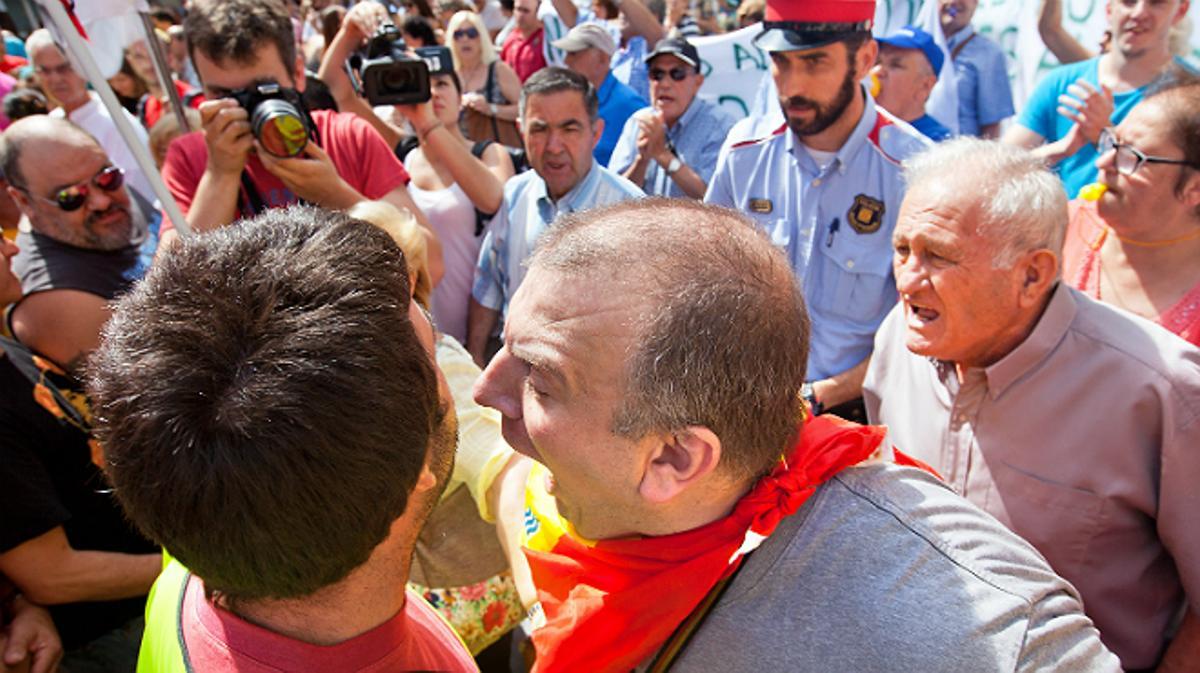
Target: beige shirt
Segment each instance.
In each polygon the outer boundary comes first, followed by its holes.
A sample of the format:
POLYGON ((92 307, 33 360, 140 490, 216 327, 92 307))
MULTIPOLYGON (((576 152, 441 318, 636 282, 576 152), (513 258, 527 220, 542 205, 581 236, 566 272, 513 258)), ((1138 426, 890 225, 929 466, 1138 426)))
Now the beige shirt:
POLYGON ((952 488, 1030 541, 1057 571, 1078 588, 1103 640, 1129 669, 1151 667, 1159 661, 1172 621, 1185 603, 1200 612, 1200 350, 1154 324, 1091 299, 1060 283, 1035 329, 1023 343, 990 368, 968 370, 960 383, 953 364, 911 354, 905 346, 904 305, 897 305, 880 328, 863 392, 871 422, 886 424, 897 448, 934 466, 952 488))

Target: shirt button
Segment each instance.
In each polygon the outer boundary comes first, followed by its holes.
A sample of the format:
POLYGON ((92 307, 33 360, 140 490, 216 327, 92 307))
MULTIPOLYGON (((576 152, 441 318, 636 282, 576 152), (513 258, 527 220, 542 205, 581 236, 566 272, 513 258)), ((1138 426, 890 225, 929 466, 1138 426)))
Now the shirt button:
POLYGON ((812 181, 812 185, 815 186, 819 186, 823 183, 821 178, 817 178, 812 181))
POLYGON ((846 262, 846 267, 849 269, 853 269, 855 265, 854 260, 849 258, 846 262))

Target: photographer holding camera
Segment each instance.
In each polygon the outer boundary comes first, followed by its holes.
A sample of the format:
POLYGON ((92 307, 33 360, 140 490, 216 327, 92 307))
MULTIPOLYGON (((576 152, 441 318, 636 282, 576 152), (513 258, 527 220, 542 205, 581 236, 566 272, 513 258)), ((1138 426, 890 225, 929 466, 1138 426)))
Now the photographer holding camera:
MULTIPOLYGON (((384 200, 412 212, 431 236, 431 259, 440 261, 440 248, 424 216, 407 193, 408 174, 378 133, 356 115, 320 110, 309 112, 299 98, 304 86, 304 70, 287 10, 278 0, 203 0, 193 3, 184 24, 191 55, 208 100, 200 108, 203 130, 177 139, 169 148, 162 175, 192 228, 198 231, 210 230, 265 210, 300 201, 332 209, 346 209, 362 200, 384 200)), ((164 221, 164 244, 176 234, 170 224, 164 221)))

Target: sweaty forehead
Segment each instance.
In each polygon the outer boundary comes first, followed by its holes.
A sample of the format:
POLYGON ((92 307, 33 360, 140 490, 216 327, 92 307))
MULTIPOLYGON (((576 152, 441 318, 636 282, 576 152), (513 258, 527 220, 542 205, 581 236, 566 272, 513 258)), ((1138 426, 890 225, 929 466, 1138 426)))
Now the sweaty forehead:
POLYGON ((73 129, 65 131, 57 137, 35 137, 26 141, 20 156, 19 169, 29 188, 37 192, 41 187, 76 183, 91 177, 109 160, 106 153, 91 137, 73 129))

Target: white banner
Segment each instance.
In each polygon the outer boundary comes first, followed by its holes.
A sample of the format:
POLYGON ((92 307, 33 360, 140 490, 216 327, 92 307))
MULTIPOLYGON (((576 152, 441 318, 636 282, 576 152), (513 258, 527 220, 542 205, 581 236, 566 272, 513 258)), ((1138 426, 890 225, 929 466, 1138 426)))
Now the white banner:
POLYGON ((706 78, 699 94, 726 107, 735 117, 740 118, 750 115, 762 81, 770 72, 770 60, 768 55, 753 44, 753 40, 761 30, 757 24, 734 32, 706 37, 693 38, 689 40, 697 49, 702 61, 701 71, 706 78))

